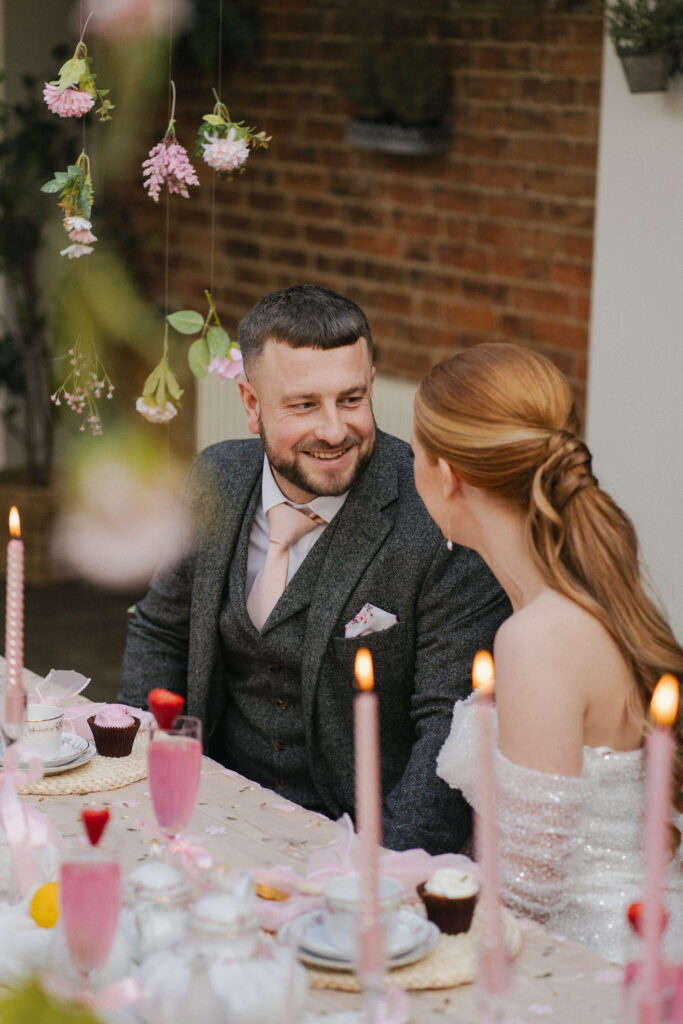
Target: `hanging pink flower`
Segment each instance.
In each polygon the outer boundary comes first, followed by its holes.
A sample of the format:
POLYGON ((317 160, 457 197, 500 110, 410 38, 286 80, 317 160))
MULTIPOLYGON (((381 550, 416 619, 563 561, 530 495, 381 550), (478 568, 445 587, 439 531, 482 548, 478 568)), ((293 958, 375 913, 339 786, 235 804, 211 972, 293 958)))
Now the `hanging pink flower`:
POLYGON ((49 109, 61 117, 80 117, 93 107, 95 99, 90 93, 79 89, 74 85, 69 86, 61 91, 57 85, 51 83, 46 83, 43 92, 44 99, 49 109))
POLYGON ((206 134, 207 143, 204 147, 202 157, 208 165, 220 172, 229 172, 239 169, 245 162, 249 155, 249 148, 247 143, 243 138, 237 139, 235 127, 229 130, 226 139, 206 134))
POLYGON ((178 410, 172 402, 167 401, 163 407, 154 403, 150 405, 145 397, 141 395, 136 402, 136 411, 141 414, 144 418, 153 423, 162 423, 170 420, 177 415, 178 410))
POLYGON ((81 229, 79 230, 74 230, 69 232, 69 237, 71 241, 85 245, 97 241, 97 237, 88 229, 81 229))
POLYGON ((236 354, 232 360, 227 356, 220 360, 214 356, 209 363, 208 368, 209 373, 217 372, 223 380, 235 379, 243 373, 243 363, 241 353, 237 348, 232 349, 236 354))
POLYGON ((178 194, 185 198, 189 198, 188 185, 198 186, 200 184, 194 168, 190 162, 185 148, 177 142, 172 121, 163 140, 151 149, 148 159, 142 163, 144 186, 150 197, 157 203, 161 188, 166 185, 170 194, 178 194))
POLYGON ((91 231, 91 223, 87 218, 79 216, 69 216, 64 219, 64 227, 68 234, 69 239, 73 242, 85 245, 97 241, 97 237, 91 231))

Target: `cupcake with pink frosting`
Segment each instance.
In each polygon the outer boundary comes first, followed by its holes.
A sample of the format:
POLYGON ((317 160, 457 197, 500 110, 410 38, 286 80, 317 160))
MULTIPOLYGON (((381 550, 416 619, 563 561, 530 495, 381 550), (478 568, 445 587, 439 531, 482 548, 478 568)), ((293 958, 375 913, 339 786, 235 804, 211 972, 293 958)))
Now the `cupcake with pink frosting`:
POLYGON ((88 723, 92 733, 98 754, 107 757, 127 757, 131 752, 134 740, 140 725, 140 719, 132 715, 130 709, 122 705, 116 704, 109 704, 102 707, 95 715, 88 718, 88 723))

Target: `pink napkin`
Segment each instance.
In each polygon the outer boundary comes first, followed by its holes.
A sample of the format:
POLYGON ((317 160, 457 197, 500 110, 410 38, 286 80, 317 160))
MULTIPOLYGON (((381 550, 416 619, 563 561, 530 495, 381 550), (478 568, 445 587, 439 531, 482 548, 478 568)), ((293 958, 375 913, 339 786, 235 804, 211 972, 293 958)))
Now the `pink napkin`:
MULTIPOLYGON (((345 815, 337 822, 335 844, 314 854, 309 860, 304 878, 288 867, 276 867, 272 869, 252 869, 254 883, 270 886, 292 894, 287 901, 266 900, 261 898, 256 900, 256 911, 262 927, 269 931, 276 931, 289 920, 309 910, 321 907, 324 903, 320 890, 324 881, 331 876, 358 871, 357 858, 358 839, 349 816, 345 815)), ((385 851, 380 858, 379 868, 381 874, 396 878, 403 884, 404 900, 417 901, 416 887, 440 868, 453 868, 468 872, 478 878, 479 867, 463 854, 444 854, 432 856, 421 848, 405 851, 385 851)))
MULTIPOLYGON (((98 710, 106 705, 102 703, 93 703, 65 704, 65 702, 81 693, 89 685, 90 679, 73 670, 52 670, 48 674, 35 688, 34 702, 54 706, 61 707, 64 713, 64 726, 65 730, 76 734, 89 741, 93 738, 87 719, 96 714, 98 710)), ((131 713, 140 719, 140 730, 148 729, 153 716, 150 712, 130 707, 131 713)))

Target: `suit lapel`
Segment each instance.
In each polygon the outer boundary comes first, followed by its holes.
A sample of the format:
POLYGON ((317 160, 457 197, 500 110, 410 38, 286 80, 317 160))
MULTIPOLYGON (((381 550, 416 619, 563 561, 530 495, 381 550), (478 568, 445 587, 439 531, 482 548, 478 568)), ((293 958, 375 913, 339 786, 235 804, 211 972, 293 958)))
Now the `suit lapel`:
POLYGON ((332 534, 324 562, 311 595, 302 666, 302 696, 305 715, 310 720, 322 660, 342 609, 359 583, 367 567, 384 542, 395 521, 398 491, 397 468, 383 434, 379 432, 374 455, 362 477, 352 489, 344 506, 331 525, 332 534))

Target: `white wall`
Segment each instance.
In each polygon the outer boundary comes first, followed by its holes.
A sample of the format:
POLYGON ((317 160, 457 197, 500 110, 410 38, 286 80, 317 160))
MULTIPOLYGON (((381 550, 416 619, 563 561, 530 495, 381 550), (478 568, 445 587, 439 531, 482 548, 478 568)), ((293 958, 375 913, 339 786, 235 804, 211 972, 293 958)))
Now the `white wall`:
POLYGON ((594 455, 594 468, 601 483, 633 518, 640 537, 644 559, 679 640, 683 640, 683 77, 677 74, 666 93, 632 95, 628 91, 621 66, 609 40, 605 40, 587 413, 587 438, 594 455))

